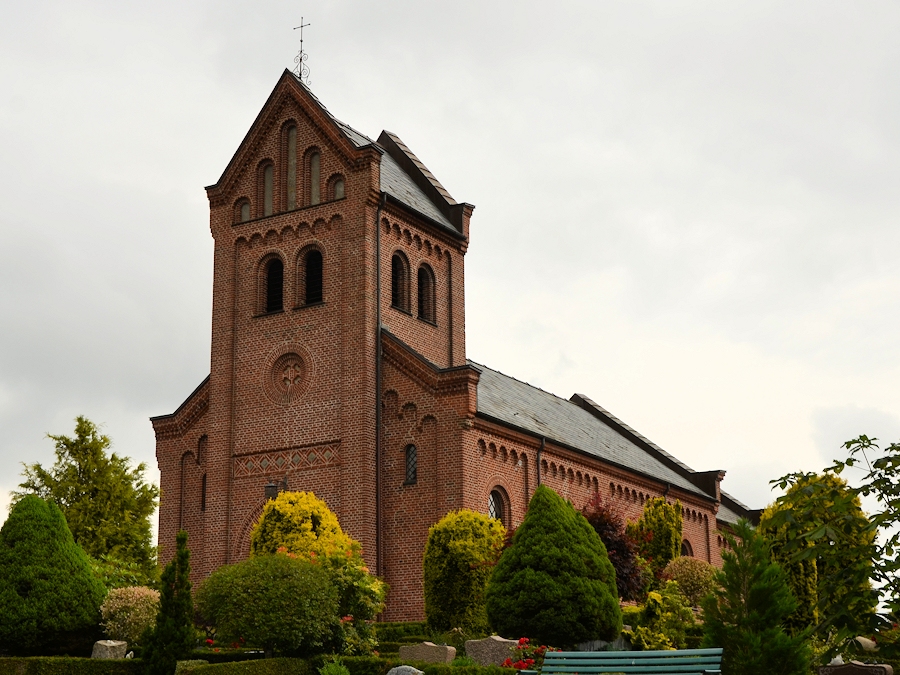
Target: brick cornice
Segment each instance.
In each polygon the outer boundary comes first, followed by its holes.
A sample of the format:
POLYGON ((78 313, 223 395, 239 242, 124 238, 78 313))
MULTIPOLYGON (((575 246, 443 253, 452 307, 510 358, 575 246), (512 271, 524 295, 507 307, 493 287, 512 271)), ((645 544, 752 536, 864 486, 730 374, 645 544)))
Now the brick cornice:
POLYGON ((382 352, 385 362, 389 363, 423 387, 438 396, 468 392, 470 400, 469 411, 472 416, 475 411, 475 392, 480 374, 477 369, 469 365, 443 369, 439 368, 385 329, 382 333, 382 352))
POLYGON ((205 414, 209 406, 209 375, 204 380, 172 414, 149 418, 153 426, 157 441, 165 439, 180 438, 205 414))

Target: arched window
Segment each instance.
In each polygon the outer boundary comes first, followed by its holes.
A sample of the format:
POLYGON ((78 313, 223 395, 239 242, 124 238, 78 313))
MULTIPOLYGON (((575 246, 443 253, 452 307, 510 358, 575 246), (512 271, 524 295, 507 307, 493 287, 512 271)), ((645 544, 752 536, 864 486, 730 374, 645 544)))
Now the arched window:
POLYGON ((310 204, 313 205, 319 204, 321 200, 320 190, 321 172, 321 160, 319 152, 315 152, 310 155, 309 160, 310 194, 310 204))
POLYGON ((409 280, 408 263, 402 253, 397 252, 392 256, 391 273, 391 302, 392 306, 405 312, 409 312, 409 280))
POLYGON ((297 173, 297 127, 293 125, 287 128, 286 141, 286 203, 286 209, 291 210, 295 209, 297 204, 296 197, 297 173))
POLYGON ((681 545, 681 556, 688 557, 693 557, 694 553, 693 552, 692 547, 689 541, 685 539, 681 545))
POLYGON ((505 501, 503 495, 500 490, 495 489, 490 492, 488 500, 488 514, 490 518, 493 518, 498 520, 505 524, 506 522, 506 514, 505 501))
POLYGON ((270 162, 263 167, 262 172, 262 189, 263 215, 268 216, 272 215, 274 210, 274 165, 270 162))
POLYGON ((283 262, 278 258, 273 258, 266 264, 265 273, 265 310, 267 313, 281 311, 283 308, 283 262))
POLYGON ((234 222, 237 223, 245 222, 249 221, 251 216, 250 211, 250 203, 248 199, 245 198, 238 201, 235 205, 234 222))
POLYGON ((343 178, 339 178, 334 181, 333 186, 333 199, 337 200, 339 199, 343 199, 345 195, 345 186, 343 178))
POLYGON ((315 249, 311 249, 304 257, 304 282, 305 296, 303 304, 308 305, 323 302, 323 258, 321 252, 315 249))
POLYGON ((433 323, 435 322, 435 284, 433 272, 428 265, 423 264, 419 267, 417 283, 418 296, 417 300, 418 306, 418 318, 433 323))
POLYGON ((409 485, 417 483, 417 449, 415 445, 411 444, 405 448, 405 479, 404 484, 409 485))
POLYGON ((201 489, 200 510, 205 512, 206 508, 206 503, 207 481, 207 474, 204 473, 202 476, 201 485, 201 489))
POLYGON ((198 439, 196 458, 197 463, 200 464, 204 461, 208 442, 208 437, 205 433, 198 439))

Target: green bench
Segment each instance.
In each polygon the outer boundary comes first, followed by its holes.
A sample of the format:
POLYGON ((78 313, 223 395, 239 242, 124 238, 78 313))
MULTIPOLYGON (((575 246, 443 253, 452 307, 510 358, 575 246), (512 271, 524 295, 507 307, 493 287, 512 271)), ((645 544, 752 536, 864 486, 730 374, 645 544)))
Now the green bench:
POLYGON ((541 675, 592 675, 602 673, 641 673, 647 675, 692 675, 719 674, 722 655, 722 648, 655 651, 598 652, 546 652, 541 675))

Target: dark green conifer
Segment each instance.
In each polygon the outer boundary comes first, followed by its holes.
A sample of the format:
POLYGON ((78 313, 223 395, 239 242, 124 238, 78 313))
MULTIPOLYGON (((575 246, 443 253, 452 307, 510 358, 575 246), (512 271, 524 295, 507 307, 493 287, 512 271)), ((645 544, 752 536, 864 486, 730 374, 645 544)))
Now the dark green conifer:
POLYGON ((33 495, 26 495, 15 504, 0 532, 0 648, 14 654, 35 655, 61 654, 82 655, 90 652, 93 642, 101 637, 99 627, 100 617, 99 608, 106 592, 101 582, 93 576, 88 556, 75 542, 62 513, 56 505, 33 495))
POLYGON ((805 634, 791 635, 785 629, 786 621, 798 607, 790 590, 786 573, 772 558, 769 542, 745 520, 735 526, 736 540, 729 537, 733 551, 723 551, 723 569, 715 574, 720 587, 704 599, 704 646, 723 648, 722 672, 732 675, 799 675, 808 673, 809 657, 805 634))
POLYGON ((593 639, 613 639, 618 636, 622 624, 614 570, 602 541, 586 519, 549 487, 539 486, 531 500, 525 518, 514 534, 512 545, 506 549, 495 567, 486 595, 487 612, 492 627, 502 635, 513 637, 526 637, 544 644, 562 647, 593 639))
POLYGON ((183 530, 177 534, 175 558, 165 567, 161 577, 160 588, 160 610, 154 627, 144 641, 146 645, 144 656, 147 675, 174 675, 177 660, 188 659, 195 645, 196 637, 193 622, 193 603, 191 593, 190 570, 189 561, 190 553, 187 547, 188 533, 183 530))

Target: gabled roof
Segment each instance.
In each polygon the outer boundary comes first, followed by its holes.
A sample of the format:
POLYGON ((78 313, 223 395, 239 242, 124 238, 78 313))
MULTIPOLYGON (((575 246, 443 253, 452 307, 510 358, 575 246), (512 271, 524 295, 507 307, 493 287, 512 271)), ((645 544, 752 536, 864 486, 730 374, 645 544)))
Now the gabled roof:
POLYGON ((266 116, 267 109, 276 98, 276 93, 282 85, 287 84, 289 90, 293 89, 297 97, 312 105, 318 113, 320 122, 345 143, 349 141, 348 149, 374 148, 380 155, 380 190, 388 195, 393 202, 426 219, 439 228, 458 237, 462 236, 461 228, 456 224, 455 211, 461 207, 435 177, 397 135, 383 131, 377 142, 335 117, 297 76, 286 69, 217 183, 206 189, 215 189, 222 185, 241 157, 243 148, 254 136, 266 116))
MULTIPOLYGON (((477 415, 543 437, 554 443, 595 457, 603 461, 702 497, 718 501, 714 486, 715 482, 709 480, 709 475, 724 472, 697 472, 676 459, 582 395, 575 395, 572 400, 564 399, 469 360, 481 373, 477 389, 477 415)), ((718 519, 732 524, 740 517, 753 518, 754 512, 723 491, 718 519)))

